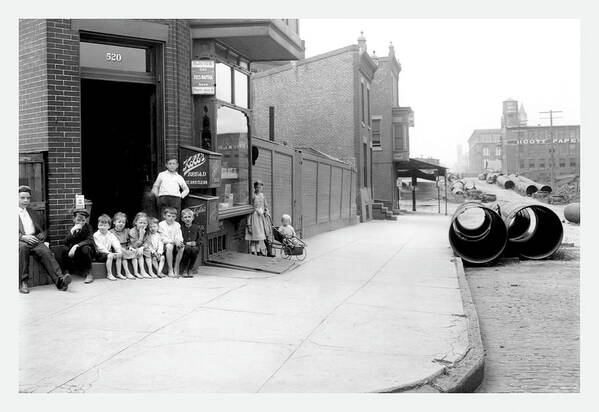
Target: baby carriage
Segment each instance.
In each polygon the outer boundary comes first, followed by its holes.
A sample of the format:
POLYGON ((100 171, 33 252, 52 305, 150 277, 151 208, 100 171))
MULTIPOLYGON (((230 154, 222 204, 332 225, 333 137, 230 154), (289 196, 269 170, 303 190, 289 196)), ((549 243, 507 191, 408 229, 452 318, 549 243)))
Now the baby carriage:
POLYGON ((289 259, 294 258, 301 261, 305 259, 307 255, 307 244, 301 239, 296 236, 288 237, 284 236, 278 229, 277 227, 273 226, 272 229, 274 241, 272 243, 272 247, 275 251, 276 255, 276 250, 280 250, 280 254, 282 258, 289 259))

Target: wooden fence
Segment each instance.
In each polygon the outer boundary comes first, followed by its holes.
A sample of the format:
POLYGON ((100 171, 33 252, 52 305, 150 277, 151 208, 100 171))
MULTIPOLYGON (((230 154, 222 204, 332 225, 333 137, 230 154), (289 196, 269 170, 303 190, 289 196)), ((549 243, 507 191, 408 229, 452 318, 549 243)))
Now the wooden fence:
POLYGON ((252 170, 252 180, 261 180, 264 184, 264 192, 271 207, 274 225, 279 225, 281 214, 291 214, 293 225, 303 238, 357 222, 356 207, 356 172, 351 165, 332 159, 309 150, 296 150, 274 142, 253 137, 253 145, 258 148, 258 156, 252 170))

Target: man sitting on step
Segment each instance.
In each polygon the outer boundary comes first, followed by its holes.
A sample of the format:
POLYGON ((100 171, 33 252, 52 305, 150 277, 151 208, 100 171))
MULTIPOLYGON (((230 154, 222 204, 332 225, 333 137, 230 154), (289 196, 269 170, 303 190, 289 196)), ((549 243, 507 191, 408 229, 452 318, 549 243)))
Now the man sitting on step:
POLYGON ((29 277, 29 259, 31 254, 37 257, 45 268, 48 275, 59 290, 66 291, 71 280, 69 275, 63 275, 60 267, 54 256, 48 247, 44 242, 47 236, 47 232, 43 231, 37 215, 29 208, 31 193, 31 188, 28 186, 19 186, 19 291, 24 294, 29 293, 28 283, 29 277))

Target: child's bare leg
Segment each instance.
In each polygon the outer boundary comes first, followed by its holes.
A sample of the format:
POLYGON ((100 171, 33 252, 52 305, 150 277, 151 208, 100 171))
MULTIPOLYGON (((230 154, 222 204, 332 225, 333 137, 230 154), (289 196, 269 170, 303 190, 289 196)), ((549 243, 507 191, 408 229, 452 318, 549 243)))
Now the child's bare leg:
POLYGON ((174 245, 171 243, 169 243, 165 245, 166 255, 166 259, 168 270, 168 275, 172 277, 174 276, 173 267, 173 249, 174 245))
POLYGON ((150 255, 149 257, 145 257, 145 261, 148 269, 148 273, 150 277, 154 278, 158 277, 153 273, 152 263, 152 259, 150 255))
POLYGON ((164 265, 165 261, 165 259, 164 255, 161 255, 159 260, 157 272, 159 277, 164 277, 163 272, 164 265))
POLYGON ((138 263, 138 259, 137 257, 133 257, 135 258, 131 259, 133 268, 133 274, 135 278, 141 278, 141 276, 139 273, 138 263))
POLYGON ((150 276, 147 272, 145 268, 143 255, 141 256, 139 256, 138 259, 139 270, 143 278, 149 278, 150 276))
POLYGON ((125 280, 126 278, 122 273, 122 255, 123 254, 120 253, 116 254, 116 260, 115 258, 116 264, 115 263, 116 269, 116 273, 117 271, 116 277, 120 279, 125 280))
POLYGON ((174 271, 175 276, 179 276, 180 263, 183 256, 184 248, 183 246, 177 248, 177 252, 175 260, 175 264, 174 271))
POLYGON ((107 274, 107 279, 112 280, 116 280, 116 279, 112 273, 112 267, 114 256, 114 254, 112 253, 108 253, 106 262, 107 274))
POLYGON ((128 260, 124 259, 122 259, 122 263, 123 269, 125 273, 125 277, 128 279, 135 279, 135 278, 131 273, 129 269, 129 267, 128 260))

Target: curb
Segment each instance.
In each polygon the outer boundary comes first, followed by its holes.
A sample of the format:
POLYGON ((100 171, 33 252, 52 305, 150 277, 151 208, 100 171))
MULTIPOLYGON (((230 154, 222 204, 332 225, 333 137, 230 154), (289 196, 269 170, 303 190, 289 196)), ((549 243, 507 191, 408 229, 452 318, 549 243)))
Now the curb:
POLYGON ((465 393, 474 392, 482 382, 484 375, 484 365, 485 355, 481 337, 477 312, 472 297, 469 285, 466 278, 461 258, 455 257, 456 272, 461 293, 463 306, 465 315, 468 320, 468 336, 470 347, 464 357, 448 367, 442 373, 434 375, 415 384, 381 392, 385 393, 465 393))

